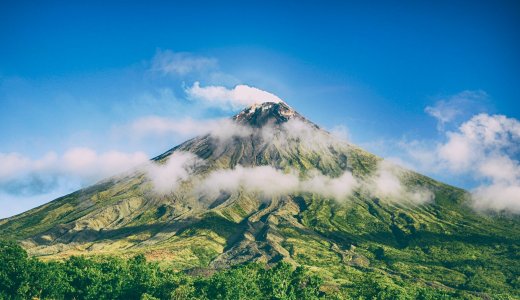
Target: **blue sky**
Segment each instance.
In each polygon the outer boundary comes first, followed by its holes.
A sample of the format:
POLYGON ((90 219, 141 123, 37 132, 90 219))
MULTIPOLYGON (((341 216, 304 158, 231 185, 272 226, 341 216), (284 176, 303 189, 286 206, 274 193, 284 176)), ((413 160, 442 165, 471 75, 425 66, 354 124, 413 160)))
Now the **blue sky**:
MULTIPOLYGON (((401 1, 390 4, 385 1, 366 3, 362 1, 245 2, 120 2, 102 3, 1 1, 0 9, 0 169, 0 217, 12 215, 109 175, 110 170, 98 171, 109 161, 117 161, 115 170, 129 162, 156 155, 189 137, 191 132, 169 131, 138 136, 130 131, 139 120, 154 118, 184 122, 188 119, 199 121, 232 115, 237 109, 209 105, 188 95, 196 81, 202 87, 219 86, 232 90, 236 85, 247 85, 276 95, 314 122, 330 130, 346 129, 349 140, 375 153, 452 184, 475 190, 492 187, 499 181, 514 190, 519 187, 517 121, 520 117, 520 6, 517 1, 401 1), (497 158, 507 158, 506 165, 513 169, 506 179, 481 166, 478 175, 458 157, 446 156, 461 136, 492 166, 497 158), (479 140, 467 141, 473 132, 462 128, 491 126, 497 122, 508 144, 487 144, 479 140), (188 65, 186 70, 165 71, 165 64, 188 65), (491 118, 474 119, 480 112, 491 118), (90 159, 78 162, 77 156, 90 159), (439 171, 434 165, 447 167, 439 171)), ((515 207, 520 200, 514 197, 505 201, 515 207)))

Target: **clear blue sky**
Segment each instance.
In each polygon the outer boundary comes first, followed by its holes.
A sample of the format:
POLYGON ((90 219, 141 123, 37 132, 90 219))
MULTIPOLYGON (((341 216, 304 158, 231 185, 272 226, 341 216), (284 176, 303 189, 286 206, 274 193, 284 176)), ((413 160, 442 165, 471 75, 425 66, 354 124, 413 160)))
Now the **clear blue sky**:
MULTIPOLYGON (((114 137, 120 128, 144 116, 203 119, 230 115, 234 111, 204 108, 186 97, 185 89, 198 80, 202 86, 219 85, 231 88, 237 84, 247 84, 277 95, 317 124, 329 129, 339 126, 347 127, 350 140, 382 156, 406 158, 399 145, 410 143, 425 145, 446 142, 447 134, 479 112, 504 115, 513 119, 520 119, 520 1, 391 1, 292 1, 242 1, 238 2, 170 1, 62 1, 1 1, 0 6, 0 154, 18 154, 16 163, 35 164, 51 152, 60 157, 70 149, 80 147, 89 148, 100 155, 108 151, 129 153, 142 152, 149 156, 156 155, 183 140, 184 136, 138 139, 114 137), (210 67, 176 77, 160 76, 152 71, 153 63, 163 53, 181 53, 190 58, 210 60, 210 67), (440 101, 456 107, 457 115, 441 126, 425 109, 438 106, 440 101)), ((4 174, 0 179, 0 218, 23 209, 8 203, 19 200, 27 203, 24 208, 91 182, 83 176, 77 182, 61 184, 60 175, 43 185, 45 172, 67 174, 67 171, 39 171, 29 165, 23 175, 4 174)), ((454 174, 448 175, 416 167, 432 176, 469 189, 481 182, 454 174)))

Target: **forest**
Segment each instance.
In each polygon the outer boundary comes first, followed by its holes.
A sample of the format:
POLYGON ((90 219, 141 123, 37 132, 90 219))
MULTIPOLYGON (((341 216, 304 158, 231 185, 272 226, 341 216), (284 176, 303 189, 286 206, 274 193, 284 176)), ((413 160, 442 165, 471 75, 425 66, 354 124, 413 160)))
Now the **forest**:
POLYGON ((156 262, 148 262, 142 254, 128 259, 111 256, 88 257, 74 256, 62 261, 57 260, 45 262, 29 256, 21 246, 11 241, 0 241, 0 299, 274 299, 433 299, 474 298, 470 295, 403 282, 397 284, 384 277, 369 273, 364 278, 344 287, 327 284, 318 276, 301 266, 295 267, 285 261, 270 266, 258 263, 249 263, 218 271, 182 272, 162 267, 156 262))

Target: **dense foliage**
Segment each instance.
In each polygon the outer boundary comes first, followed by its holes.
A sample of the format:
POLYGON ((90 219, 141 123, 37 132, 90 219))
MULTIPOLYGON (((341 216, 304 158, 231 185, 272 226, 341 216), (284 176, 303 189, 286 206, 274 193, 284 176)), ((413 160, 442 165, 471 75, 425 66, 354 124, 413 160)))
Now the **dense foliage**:
POLYGON ((91 259, 83 257, 72 257, 63 262, 43 262, 29 257, 21 247, 12 242, 0 242, 0 299, 30 299, 34 297, 45 299, 202 299, 314 299, 320 296, 319 288, 322 282, 318 277, 309 274, 301 267, 295 268, 283 262, 271 268, 256 264, 249 264, 216 273, 211 276, 192 276, 160 267, 155 263, 147 262, 143 256, 139 255, 127 260, 114 257, 91 259))
POLYGON ((64 261, 43 262, 37 259, 28 257, 25 250, 13 242, 0 241, 0 299, 30 299, 34 298, 45 299, 317 299, 321 298, 332 299, 446 299, 459 296, 465 298, 466 296, 452 292, 417 286, 402 282, 397 284, 387 278, 370 273, 361 279, 354 281, 351 288, 324 286, 321 278, 300 267, 295 268, 286 263, 279 263, 269 268, 260 264, 247 264, 209 274, 195 276, 161 267, 157 263, 149 262, 141 255, 128 259, 113 257, 99 257, 95 258, 71 257, 64 261))

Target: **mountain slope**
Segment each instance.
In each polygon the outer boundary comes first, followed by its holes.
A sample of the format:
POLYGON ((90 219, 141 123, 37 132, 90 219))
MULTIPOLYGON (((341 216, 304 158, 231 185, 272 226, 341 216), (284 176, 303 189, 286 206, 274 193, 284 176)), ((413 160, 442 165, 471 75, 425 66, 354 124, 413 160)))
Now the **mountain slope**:
POLYGON ((404 280, 441 287, 493 294, 504 293, 519 296, 520 224, 518 218, 478 214, 469 208, 465 191, 440 183, 422 175, 396 167, 385 169, 381 159, 355 146, 336 139, 283 103, 264 103, 246 109, 207 135, 194 138, 153 159, 152 167, 144 166, 78 191, 14 217, 0 221, 0 237, 18 239, 30 253, 47 260, 78 254, 96 255, 103 254, 131 255, 140 253, 179 269, 204 268, 220 268, 251 261, 276 262, 282 260, 304 265, 321 274, 332 284, 350 285, 357 276, 367 272, 381 275, 393 281, 404 280), (189 175, 172 178, 174 189, 159 191, 149 168, 170 168, 170 162, 186 157, 186 152, 191 154, 184 169, 189 175), (389 169, 393 177, 387 181, 401 188, 399 193, 376 192, 381 173, 387 174, 389 169), (428 195, 422 201, 416 201, 417 195, 428 195), (233 178, 243 184, 236 185, 233 178))

